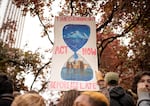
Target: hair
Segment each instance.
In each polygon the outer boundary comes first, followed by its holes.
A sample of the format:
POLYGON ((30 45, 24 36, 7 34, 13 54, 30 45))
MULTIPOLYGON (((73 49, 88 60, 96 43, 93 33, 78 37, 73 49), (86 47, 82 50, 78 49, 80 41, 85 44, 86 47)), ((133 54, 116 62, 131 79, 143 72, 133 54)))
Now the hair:
POLYGON ((88 95, 89 97, 89 102, 91 105, 92 106, 109 106, 109 101, 106 96, 102 93, 93 91, 84 91, 86 92, 82 92, 81 95, 88 95))
POLYGON ((25 93, 27 94, 20 95, 16 97, 15 98, 11 106, 46 106, 45 102, 44 101, 43 97, 38 94, 32 93, 25 93))
POLYGON ((26 93, 34 93, 38 94, 38 92, 34 90, 31 90, 26 93))
POLYGON ((0 94, 11 93, 12 95, 13 91, 13 82, 6 74, 2 73, 0 73, 0 94))
POLYGON ((21 95, 22 94, 18 91, 14 91, 13 94, 14 97, 21 95))
POLYGON ((139 72, 135 75, 135 76, 133 80, 132 87, 132 91, 135 93, 137 93, 137 84, 144 75, 146 75, 150 76, 150 71, 141 71, 139 72))
POLYGON ((66 91, 62 96, 60 99, 60 103, 59 101, 58 106, 73 106, 73 103, 76 98, 76 97, 80 95, 80 91, 74 90, 68 90, 70 91, 66 91))

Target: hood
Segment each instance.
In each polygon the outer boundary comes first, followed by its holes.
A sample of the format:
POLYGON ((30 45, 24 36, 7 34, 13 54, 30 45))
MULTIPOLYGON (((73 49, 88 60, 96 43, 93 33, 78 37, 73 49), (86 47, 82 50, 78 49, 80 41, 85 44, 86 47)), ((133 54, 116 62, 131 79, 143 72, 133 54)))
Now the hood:
POLYGON ((121 87, 114 87, 112 88, 111 88, 109 92, 110 96, 111 97, 115 98, 119 98, 125 95, 125 92, 123 88, 121 87))

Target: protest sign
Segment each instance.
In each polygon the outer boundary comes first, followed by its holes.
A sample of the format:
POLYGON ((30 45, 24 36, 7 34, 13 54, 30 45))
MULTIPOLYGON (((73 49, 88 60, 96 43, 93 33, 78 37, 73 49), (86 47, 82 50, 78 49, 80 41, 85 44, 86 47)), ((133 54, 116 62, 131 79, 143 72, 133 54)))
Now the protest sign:
POLYGON ((96 29, 95 18, 93 17, 80 17, 65 16, 61 17, 55 17, 54 30, 54 46, 52 60, 52 68, 50 81, 49 85, 49 89, 54 90, 68 90, 72 89, 83 90, 98 90, 98 87, 96 83, 95 71, 98 70, 97 54, 96 41, 96 29))

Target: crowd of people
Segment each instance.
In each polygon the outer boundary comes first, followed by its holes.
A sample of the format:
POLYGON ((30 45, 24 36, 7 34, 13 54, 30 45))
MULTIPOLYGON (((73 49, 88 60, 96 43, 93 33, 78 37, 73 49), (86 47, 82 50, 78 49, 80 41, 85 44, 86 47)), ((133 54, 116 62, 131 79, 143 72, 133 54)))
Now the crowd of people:
MULTIPOLYGON (((130 92, 128 91, 124 88, 120 86, 119 81, 119 74, 115 72, 109 72, 105 74, 104 78, 103 79, 102 73, 97 74, 97 83, 99 86, 99 91, 79 91, 74 89, 67 91, 63 92, 62 96, 61 96, 59 101, 58 104, 54 105, 48 105, 51 106, 150 106, 150 71, 141 71, 135 75, 133 80, 130 92)), ((13 87, 13 82, 7 75, 0 73, 0 106, 46 106, 46 104, 44 98, 37 92, 28 92, 24 94, 22 94, 18 92, 14 92, 13 87)))

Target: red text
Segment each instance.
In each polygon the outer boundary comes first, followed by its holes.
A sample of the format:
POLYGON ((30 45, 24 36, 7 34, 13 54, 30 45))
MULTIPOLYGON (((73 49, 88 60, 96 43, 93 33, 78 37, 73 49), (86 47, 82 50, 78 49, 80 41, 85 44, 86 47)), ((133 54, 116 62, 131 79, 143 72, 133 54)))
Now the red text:
POLYGON ((54 54, 67 54, 68 51, 67 48, 68 50, 67 46, 56 46, 55 51, 54 49, 54 54))

